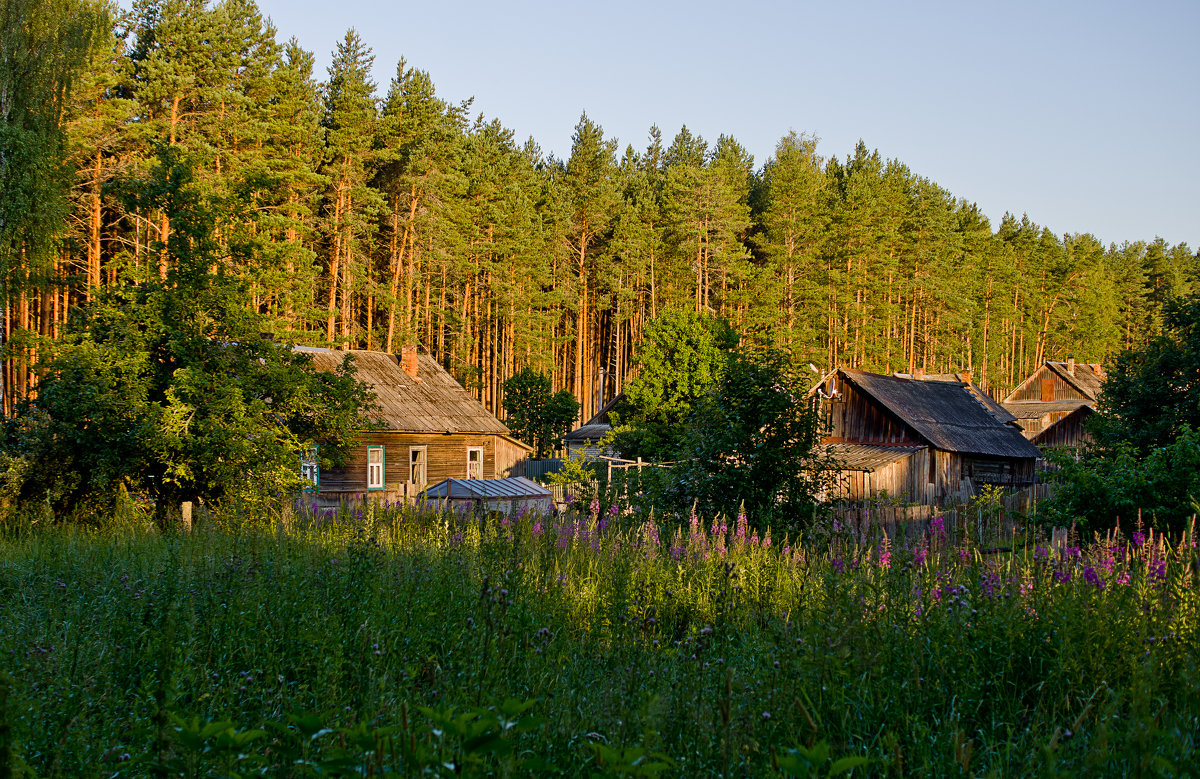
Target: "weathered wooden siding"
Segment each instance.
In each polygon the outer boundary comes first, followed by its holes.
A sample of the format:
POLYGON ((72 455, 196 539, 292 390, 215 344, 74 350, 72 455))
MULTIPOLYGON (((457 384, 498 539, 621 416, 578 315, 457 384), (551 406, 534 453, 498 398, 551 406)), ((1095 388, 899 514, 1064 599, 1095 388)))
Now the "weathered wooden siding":
POLYGON ((1030 401, 1047 402, 1072 401, 1090 401, 1089 397, 1065 381, 1044 364, 1038 371, 1009 397, 1005 402, 1026 402, 1030 401))
POLYGON ((1079 447, 1093 440, 1091 435, 1084 426, 1084 422, 1094 412, 1082 409, 1062 417, 1032 437, 1031 441, 1040 448, 1071 447, 1079 447))
POLYGON ((873 401, 847 382, 843 382, 839 388, 840 393, 838 397, 823 401, 829 433, 826 443, 842 441, 847 442, 878 444, 925 444, 911 428, 890 412, 873 401))
POLYGON ((504 478, 527 475, 525 466, 527 461, 528 450, 514 441, 504 436, 495 436, 495 447, 494 466, 495 478, 504 478))
POLYGON ((351 449, 344 468, 321 471, 321 492, 357 492, 366 490, 366 468, 367 446, 385 445, 385 484, 390 487, 410 480, 410 452, 412 447, 426 446, 426 484, 431 485, 447 478, 467 478, 467 451, 471 448, 483 448, 483 478, 488 479, 521 474, 503 472, 515 470, 524 458, 524 450, 502 436, 493 434, 459 434, 403 433, 383 431, 369 431, 361 434, 359 440, 351 449))

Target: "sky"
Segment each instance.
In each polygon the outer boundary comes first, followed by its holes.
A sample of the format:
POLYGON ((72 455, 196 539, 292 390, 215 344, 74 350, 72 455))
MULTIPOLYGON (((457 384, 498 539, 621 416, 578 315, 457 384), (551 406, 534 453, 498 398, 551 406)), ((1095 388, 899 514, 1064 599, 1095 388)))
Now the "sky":
POLYGON ((454 1, 407 3, 370 0, 259 0, 259 7, 276 25, 280 42, 294 37, 317 57, 317 78, 324 80, 333 49, 352 27, 375 54, 374 76, 382 97, 401 59, 431 75, 440 97, 454 103, 473 98, 472 112, 500 120, 522 142, 531 136, 546 154, 569 157, 573 129, 584 111, 624 148, 645 149, 651 125, 660 127, 666 145, 684 124, 713 144, 721 133, 734 137, 763 165, 789 131, 816 135, 822 156, 846 158, 859 140, 982 209, 996 228, 1005 212, 1028 218, 1058 234, 1090 233, 1106 244, 1155 239, 1200 246, 1200 2, 1059 2, 952 2, 827 0, 821 3, 748 0, 737 2, 629 0, 583 3, 565 0, 454 1))

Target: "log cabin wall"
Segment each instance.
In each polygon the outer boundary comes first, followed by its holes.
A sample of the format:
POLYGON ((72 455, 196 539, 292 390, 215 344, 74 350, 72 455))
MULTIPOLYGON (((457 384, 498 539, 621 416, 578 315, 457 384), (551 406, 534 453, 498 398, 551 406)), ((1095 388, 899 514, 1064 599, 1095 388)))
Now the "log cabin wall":
POLYGON ((483 448, 483 478, 488 479, 514 474, 503 473, 503 469, 512 470, 515 466, 514 450, 521 448, 496 434, 459 434, 409 433, 381 431, 363 432, 351 449, 343 467, 339 469, 321 469, 320 484, 322 492, 358 492, 367 490, 367 446, 385 446, 385 486, 390 487, 410 480, 411 447, 426 447, 426 472, 425 485, 431 485, 448 478, 467 478, 468 448, 483 448), (502 472, 497 474, 497 456, 499 452, 502 472))

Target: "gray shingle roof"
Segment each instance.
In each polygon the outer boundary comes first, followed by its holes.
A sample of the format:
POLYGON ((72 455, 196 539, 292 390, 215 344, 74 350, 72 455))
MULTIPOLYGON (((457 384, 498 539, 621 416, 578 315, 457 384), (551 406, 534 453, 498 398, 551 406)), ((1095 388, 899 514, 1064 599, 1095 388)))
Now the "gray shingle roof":
POLYGON ((525 477, 510 477, 508 478, 482 480, 474 479, 468 480, 452 478, 447 479, 426 489, 422 495, 428 498, 475 499, 490 498, 548 497, 552 495, 551 491, 525 477))
MULTIPOLYGON (((380 410, 369 415, 393 431, 416 432, 484 433, 509 434, 510 430, 472 396, 429 355, 418 355, 417 379, 410 377, 400 365, 396 356, 388 353, 358 350, 352 350, 358 379, 368 384, 375 394, 380 410)), ((311 355, 315 369, 326 371, 339 369, 346 352, 313 347, 295 347, 296 351, 311 355)))
POLYGON ((903 459, 925 448, 921 446, 892 446, 861 444, 832 444, 828 446, 829 454, 848 470, 872 472, 903 459))
POLYGON ((843 377, 892 412, 936 448, 948 451, 1003 457, 1036 458, 1040 453, 1017 429, 1001 422, 975 397, 964 389, 963 384, 937 381, 922 381, 878 375, 860 371, 843 369, 843 377))

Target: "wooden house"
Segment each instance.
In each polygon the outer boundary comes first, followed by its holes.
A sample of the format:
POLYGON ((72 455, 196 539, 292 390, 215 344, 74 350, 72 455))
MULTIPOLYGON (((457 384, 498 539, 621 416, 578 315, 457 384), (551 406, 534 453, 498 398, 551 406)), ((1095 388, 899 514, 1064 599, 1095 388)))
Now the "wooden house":
POLYGON ((1038 450, 1023 437, 1015 424, 972 393, 968 383, 881 375, 843 368, 825 377, 814 391, 824 412, 827 434, 822 441, 842 466, 832 498, 854 502, 876 499, 883 493, 912 503, 941 504, 969 499, 983 483, 1016 488, 1034 483, 1038 450))
POLYGON ((1072 357, 1065 362, 1047 361, 1003 400, 1003 407, 1016 417, 1025 436, 1040 446, 1080 446, 1091 439, 1082 425, 1101 394, 1104 372, 1099 364, 1076 363, 1072 357))
MULTIPOLYGON (((509 429, 476 400, 430 356, 418 354, 415 347, 406 347, 400 355, 368 351, 351 351, 359 380, 369 385, 379 408, 370 414, 376 428, 365 425, 343 468, 319 470, 318 493, 325 498, 350 499, 414 496, 427 485, 447 479, 490 479, 523 475, 523 466, 532 448, 511 436, 509 429)), ((311 355, 316 370, 337 371, 346 352, 298 346, 297 350, 311 355)))

